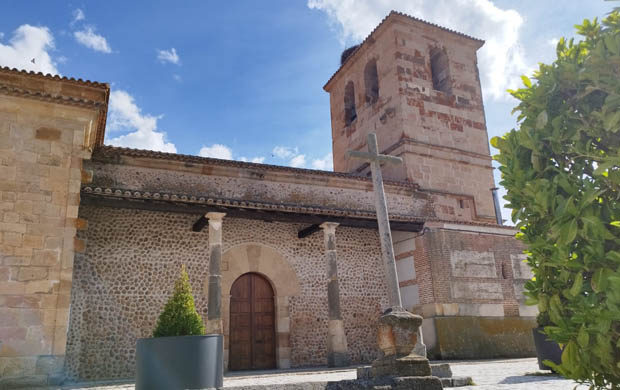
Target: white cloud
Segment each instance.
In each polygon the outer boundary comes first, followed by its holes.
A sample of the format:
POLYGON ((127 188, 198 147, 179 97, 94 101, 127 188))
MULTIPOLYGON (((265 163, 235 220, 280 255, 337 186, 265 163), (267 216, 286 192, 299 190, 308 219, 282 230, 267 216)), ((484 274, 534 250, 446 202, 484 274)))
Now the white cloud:
POLYGON ((272 153, 274 156, 279 158, 284 159, 291 157, 297 154, 298 154, 298 148, 293 148, 282 146, 277 146, 273 149, 272 153))
POLYGON ((85 20, 85 15, 83 11, 84 10, 77 8, 79 9, 74 10, 73 15, 73 19, 71 24, 73 24, 80 21, 85 20))
POLYGON ((0 40, 4 38, 4 33, 2 32, 0 32, 0 40))
POLYGON ((225 145, 219 144, 214 144, 210 146, 204 146, 199 150, 199 155, 203 157, 215 158, 229 160, 236 160, 245 162, 258 163, 263 163, 266 157, 255 157, 251 159, 244 157, 235 157, 232 149, 225 145))
POLYGON ((129 133, 114 138, 108 139, 106 143, 110 145, 166 152, 172 153, 176 153, 176 148, 174 144, 166 141, 166 134, 157 128, 157 121, 161 118, 147 114, 142 114, 141 110, 136 104, 133 97, 125 91, 121 90, 116 90, 111 92, 110 96, 108 122, 107 129, 112 132, 117 131, 129 131, 129 133))
POLYGON ((81 44, 96 51, 99 51, 105 53, 111 53, 111 49, 105 37, 95 33, 95 29, 91 26, 86 26, 84 30, 76 31, 74 32, 74 36, 77 41, 81 44))
POLYGON ((200 149, 199 154, 200 156, 205 157, 215 158, 228 160, 232 160, 233 158, 232 150, 228 147, 224 145, 218 144, 214 144, 211 146, 204 146, 200 149))
POLYGON ((25 24, 17 28, 14 32, 7 46, 0 43, 0 65, 15 68, 52 74, 59 74, 55 63, 49 53, 54 47, 54 40, 53 36, 47 27, 37 27, 25 24))
POLYGON ((331 23, 340 31, 342 43, 346 40, 362 41, 380 21, 393 9, 486 40, 485 46, 478 52, 484 94, 495 99, 507 98, 506 89, 520 86, 520 75, 532 72, 534 68, 533 64, 529 64, 526 60, 523 48, 519 40, 519 33, 524 20, 516 10, 499 8, 490 0, 437 0, 433 1, 411 0, 405 2, 398 0, 351 0, 347 1, 335 0, 308 0, 307 4, 309 8, 321 10, 327 14, 331 23))
POLYGON ((300 168, 305 166, 305 155, 301 154, 295 156, 290 160, 289 165, 292 167, 300 168))
POLYGON ((333 170, 333 160, 332 153, 330 152, 322 158, 320 159, 314 159, 311 164, 311 165, 313 169, 324 170, 329 170, 329 171, 333 170))
POLYGON ((251 160, 246 157, 239 157, 238 160, 241 161, 245 162, 258 163, 260 164, 264 162, 265 158, 266 157, 256 157, 251 159, 251 160))
POLYGON ((559 42, 559 39, 557 38, 552 38, 547 41, 549 45, 555 48, 559 42))
POLYGON ((182 82, 182 80, 181 76, 177 74, 173 74, 173 79, 178 82, 182 82))
POLYGON ((180 63, 180 59, 177 53, 175 48, 171 48, 170 50, 157 50, 158 55, 157 56, 158 60, 163 63, 169 62, 175 64, 179 65, 180 63))

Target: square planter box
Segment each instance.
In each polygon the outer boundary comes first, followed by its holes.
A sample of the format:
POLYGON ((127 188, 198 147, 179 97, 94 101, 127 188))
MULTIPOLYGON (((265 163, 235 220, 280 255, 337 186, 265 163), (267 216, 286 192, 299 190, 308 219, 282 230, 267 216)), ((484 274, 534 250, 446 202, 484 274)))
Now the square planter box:
POLYGON ((181 336, 138 339, 136 355, 136 390, 174 390, 197 389, 220 389, 223 385, 223 335, 205 335, 203 336, 181 336))

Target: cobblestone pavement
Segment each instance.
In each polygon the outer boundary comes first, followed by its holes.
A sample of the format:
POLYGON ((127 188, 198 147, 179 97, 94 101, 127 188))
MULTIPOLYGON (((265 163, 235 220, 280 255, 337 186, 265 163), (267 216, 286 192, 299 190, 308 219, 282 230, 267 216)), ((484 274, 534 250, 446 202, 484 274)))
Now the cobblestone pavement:
MULTIPOLYGON (((574 382, 554 375, 550 375, 548 371, 539 371, 536 359, 522 359, 471 361, 453 361, 449 362, 455 376, 471 376, 476 386, 459 387, 460 390, 530 390, 534 389, 551 390, 571 390, 576 387, 574 382)), ((353 379, 357 376, 355 369, 336 369, 314 368, 308 369, 278 370, 254 372, 238 372, 225 374, 224 388, 229 387, 256 385, 272 385, 308 382, 319 382, 336 381, 346 379, 353 379)), ((67 387, 52 387, 29 389, 34 390, 134 390, 134 385, 127 382, 116 382, 118 383, 80 385, 67 387)), ((578 386, 578 390, 586 390, 587 386, 578 386)))

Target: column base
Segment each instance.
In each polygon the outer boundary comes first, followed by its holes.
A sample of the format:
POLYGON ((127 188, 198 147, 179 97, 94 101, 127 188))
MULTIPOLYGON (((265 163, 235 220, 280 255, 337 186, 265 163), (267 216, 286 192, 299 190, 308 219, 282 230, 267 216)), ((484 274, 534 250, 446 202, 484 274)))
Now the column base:
POLYGON ((328 354, 328 367, 346 367, 350 365, 350 358, 348 354, 348 353, 333 352, 328 354))
POLYGON ((388 376, 401 377, 426 376, 431 376, 431 369, 429 361, 424 357, 413 354, 400 357, 396 355, 385 356, 372 362, 370 375, 373 377, 384 377, 388 376))

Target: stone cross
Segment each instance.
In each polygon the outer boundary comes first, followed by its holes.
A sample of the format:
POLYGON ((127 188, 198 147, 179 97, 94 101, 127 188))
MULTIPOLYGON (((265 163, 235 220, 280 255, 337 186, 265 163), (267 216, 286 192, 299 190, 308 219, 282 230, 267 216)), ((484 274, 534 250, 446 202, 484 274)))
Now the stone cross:
POLYGON ((369 133, 367 137, 368 152, 354 151, 348 151, 348 156, 362 159, 370 163, 374 191, 376 212, 379 231, 382 254, 387 280, 389 303, 391 308, 398 308, 402 310, 402 304, 398 280, 392 240, 381 170, 381 162, 399 164, 403 162, 400 157, 379 154, 378 149, 377 141, 375 133, 369 133))

